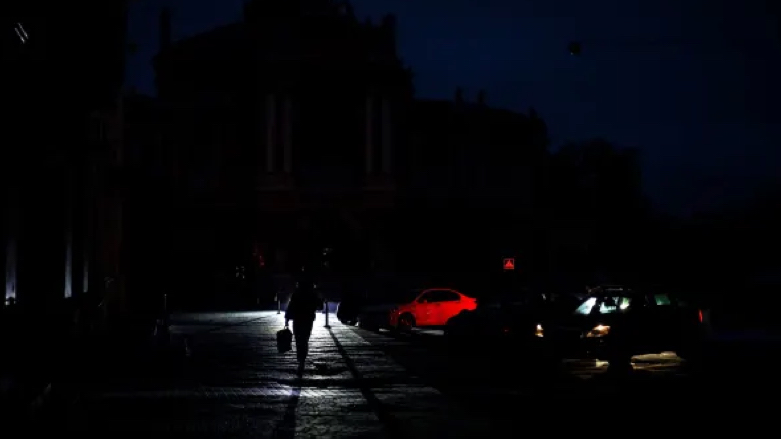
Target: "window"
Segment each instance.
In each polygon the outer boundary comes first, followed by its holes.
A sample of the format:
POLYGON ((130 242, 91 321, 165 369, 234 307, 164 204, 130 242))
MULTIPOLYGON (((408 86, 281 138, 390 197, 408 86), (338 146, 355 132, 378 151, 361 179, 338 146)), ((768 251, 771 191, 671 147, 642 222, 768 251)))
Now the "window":
POLYGON ((451 291, 445 290, 434 290, 427 293, 428 300, 431 302, 439 302, 456 301, 460 300, 460 296, 456 293, 451 291))
POLYGON ((582 303, 575 311, 576 314, 586 315, 590 314, 595 306, 599 303, 599 314, 605 314, 614 313, 628 309, 633 302, 633 298, 626 296, 607 296, 598 298, 594 297, 589 298, 582 303))
POLYGON ((410 290, 406 291, 399 295, 393 288, 385 286, 381 289, 383 296, 390 298, 394 301, 396 301, 399 303, 410 303, 424 299, 428 295, 420 296, 422 290, 410 290))
POLYGON ((600 305, 599 312, 602 314, 612 313, 628 309, 632 302, 632 298, 624 296, 610 296, 602 299, 600 305))
POLYGON ((672 305, 672 302, 668 294, 655 294, 654 297, 655 304, 658 306, 668 306, 672 305))
POLYGON ((576 314, 586 315, 590 314, 592 309, 598 300, 592 296, 582 303, 575 311, 576 314))

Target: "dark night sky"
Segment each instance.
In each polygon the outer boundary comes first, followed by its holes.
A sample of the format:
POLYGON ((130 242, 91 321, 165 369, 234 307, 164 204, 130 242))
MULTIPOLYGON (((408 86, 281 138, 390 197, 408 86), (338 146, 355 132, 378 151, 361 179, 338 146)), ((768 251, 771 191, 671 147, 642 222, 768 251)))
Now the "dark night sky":
MULTIPOLYGON (((760 0, 728 4, 710 0, 598 0, 587 2, 572 0, 353 0, 358 18, 394 12, 399 18, 399 51, 415 72, 418 97, 451 98, 456 87, 463 86, 468 97, 474 99, 479 88, 486 88, 490 104, 522 111, 532 106, 547 120, 555 147, 568 140, 603 137, 621 146, 636 147, 642 151, 646 190, 661 208, 677 213, 729 204, 748 195, 757 185, 774 180, 773 173, 781 175, 781 117, 775 105, 781 96, 781 54, 776 21, 766 16, 760 0), (582 39, 585 51, 581 57, 570 57, 566 50, 568 40, 582 39)), ((157 49, 159 9, 164 5, 173 7, 173 38, 185 37, 240 18, 243 0, 138 0, 131 6, 130 37, 139 49, 129 61, 128 81, 140 91, 154 94, 153 75, 149 60, 157 49)))

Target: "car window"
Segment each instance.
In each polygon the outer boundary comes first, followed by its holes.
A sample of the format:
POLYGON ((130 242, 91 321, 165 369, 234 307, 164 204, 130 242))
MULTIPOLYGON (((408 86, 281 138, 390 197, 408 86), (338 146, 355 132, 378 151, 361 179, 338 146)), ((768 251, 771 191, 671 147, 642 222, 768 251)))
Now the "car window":
POLYGON ((668 294, 660 293, 662 294, 655 294, 654 297, 654 301, 657 306, 672 306, 673 304, 672 300, 668 294))
POLYGON ((597 302, 597 299, 594 297, 590 297, 584 301, 576 308, 575 313, 576 314, 586 315, 590 314, 594 306, 597 302))
POLYGON ((386 301, 392 302, 400 304, 405 304, 414 302, 419 299, 419 297, 423 290, 403 290, 401 291, 395 291, 388 294, 386 301))
POLYGON ((634 298, 625 296, 618 295, 604 296, 600 302, 599 314, 603 314, 614 313, 620 311, 628 309, 633 302, 634 298))
POLYGON ((451 291, 445 290, 433 290, 427 293, 429 302, 439 302, 458 301, 461 297, 456 293, 451 291))
POLYGON ((427 291, 419 296, 417 299, 417 302, 422 303, 427 302, 431 302, 432 300, 432 291, 427 291))
POLYGON ((598 313, 603 314, 608 314, 623 311, 629 309, 637 299, 628 296, 620 295, 615 296, 593 297, 588 298, 577 307, 575 311, 576 314, 587 315, 591 313, 594 307, 599 303, 598 313))

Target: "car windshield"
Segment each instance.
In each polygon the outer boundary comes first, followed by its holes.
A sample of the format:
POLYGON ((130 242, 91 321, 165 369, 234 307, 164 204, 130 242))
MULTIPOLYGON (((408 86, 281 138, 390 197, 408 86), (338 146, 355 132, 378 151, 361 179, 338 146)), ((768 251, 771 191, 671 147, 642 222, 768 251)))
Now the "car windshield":
POLYGON ((631 306, 633 299, 632 297, 624 295, 605 295, 607 296, 594 297, 590 297, 584 300, 574 311, 575 314, 586 315, 591 314, 595 306, 599 303, 598 313, 603 314, 607 314, 619 312, 627 309, 631 306))

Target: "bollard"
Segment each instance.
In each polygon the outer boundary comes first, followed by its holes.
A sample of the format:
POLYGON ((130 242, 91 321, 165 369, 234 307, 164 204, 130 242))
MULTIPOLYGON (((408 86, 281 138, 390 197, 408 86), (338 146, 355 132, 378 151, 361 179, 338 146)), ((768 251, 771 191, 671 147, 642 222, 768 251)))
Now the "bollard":
POLYGON ((164 293, 163 302, 163 314, 164 324, 167 326, 169 323, 169 314, 167 306, 167 293, 164 293))
POLYGON ((328 303, 327 301, 324 301, 324 305, 325 321, 325 327, 328 328, 330 327, 329 322, 328 303))

